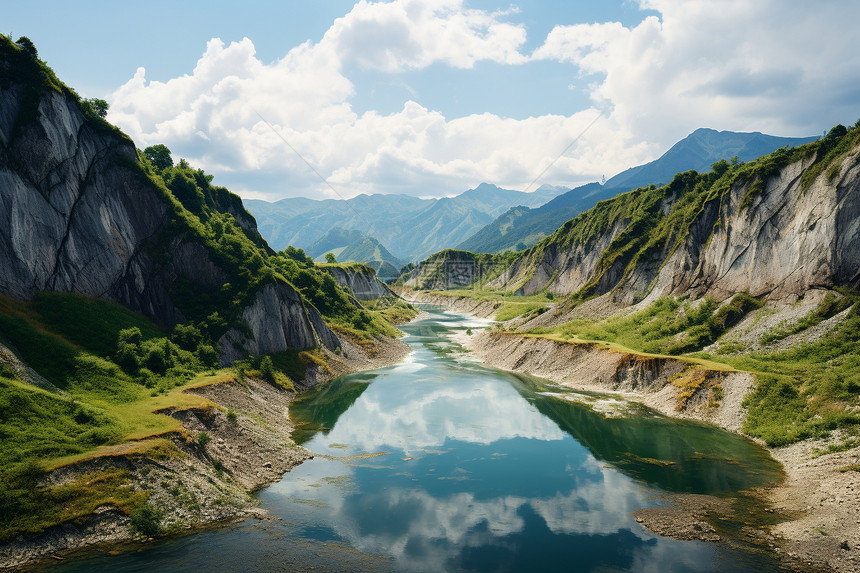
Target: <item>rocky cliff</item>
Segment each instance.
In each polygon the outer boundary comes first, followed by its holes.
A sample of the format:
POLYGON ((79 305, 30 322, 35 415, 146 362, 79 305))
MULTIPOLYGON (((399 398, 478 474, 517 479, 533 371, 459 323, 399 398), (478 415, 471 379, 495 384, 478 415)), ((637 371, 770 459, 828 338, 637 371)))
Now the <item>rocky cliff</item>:
POLYGON ((329 273, 341 286, 349 288, 356 299, 360 301, 374 300, 387 296, 396 296, 388 287, 378 279, 375 271, 369 265, 352 263, 345 265, 326 265, 321 268, 329 273))
MULTIPOLYGON (((185 321, 190 308, 203 316, 219 308, 201 308, 202 293, 248 281, 247 276, 224 264, 225 259, 203 235, 194 216, 142 168, 134 144, 121 132, 88 110, 84 102, 58 80, 48 67, 4 37, 0 45, 0 292, 25 301, 41 291, 69 292, 114 300, 166 326, 185 321)), ((271 273, 265 284, 247 290, 235 313, 247 328, 240 337, 232 327, 222 338, 222 352, 231 359, 248 352, 267 352, 323 344, 333 349, 340 345, 315 308, 305 304, 292 286, 271 273)), ((257 233, 254 219, 242 208, 240 198, 219 189, 211 207, 230 214, 251 242, 263 252, 271 252, 257 233)))
POLYGON ((513 258, 512 254, 497 255, 471 252, 452 249, 447 249, 435 254, 423 261, 406 275, 402 276, 399 281, 406 287, 425 290, 442 290, 463 288, 473 285, 480 285, 497 276, 508 268, 513 258))
POLYGON ((488 286, 527 295, 545 291, 582 300, 598 297, 620 306, 669 295, 709 296, 722 301, 741 291, 773 299, 802 296, 808 289, 858 285, 860 274, 860 130, 854 129, 843 135, 792 150, 783 149, 750 163, 732 166, 724 162, 708 175, 691 172, 676 175, 671 185, 639 189, 602 203, 563 225, 555 234, 526 252, 488 286))

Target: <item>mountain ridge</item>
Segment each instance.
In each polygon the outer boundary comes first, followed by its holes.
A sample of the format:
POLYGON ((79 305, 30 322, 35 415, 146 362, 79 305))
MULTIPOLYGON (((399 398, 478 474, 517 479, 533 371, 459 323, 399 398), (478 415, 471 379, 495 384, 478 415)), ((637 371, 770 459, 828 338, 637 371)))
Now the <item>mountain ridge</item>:
POLYGON ((252 200, 244 202, 257 220, 261 232, 275 249, 282 249, 289 245, 307 250, 316 241, 332 228, 338 227, 357 230, 390 247, 394 256, 402 260, 418 260, 445 246, 458 243, 491 221, 509 208, 521 204, 538 207, 556 196, 563 188, 543 186, 531 193, 503 189, 488 183, 483 183, 456 196, 433 199, 422 199, 406 195, 360 195, 345 201, 328 199, 311 204, 312 198, 283 199, 274 203, 252 200))

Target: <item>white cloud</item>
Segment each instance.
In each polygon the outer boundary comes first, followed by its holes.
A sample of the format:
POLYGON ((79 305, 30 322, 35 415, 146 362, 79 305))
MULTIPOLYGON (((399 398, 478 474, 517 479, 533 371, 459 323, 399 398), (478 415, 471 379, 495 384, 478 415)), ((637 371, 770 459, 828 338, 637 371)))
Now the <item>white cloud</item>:
POLYGON ((261 115, 344 196, 378 192, 398 192, 421 196, 453 195, 484 181, 522 190, 602 112, 603 117, 537 182, 572 185, 599 178, 651 159, 698 127, 797 135, 813 134, 858 115, 860 54, 851 44, 854 22, 860 20, 860 3, 831 0, 811 5, 794 0, 688 0, 641 0, 641 6, 659 12, 630 27, 614 22, 557 26, 531 56, 522 55, 526 31, 506 14, 464 8, 462 0, 399 0, 387 3, 362 1, 332 25, 318 43, 305 42, 274 62, 260 61, 250 38, 228 44, 213 38, 191 73, 163 82, 147 81, 144 68, 112 95, 110 117, 141 147, 161 142, 245 196, 276 198, 292 195, 335 195, 257 115, 261 115), (575 84, 586 88, 593 106, 571 114, 511 119, 488 113, 453 118, 410 100, 394 113, 356 113, 349 103, 356 89, 348 76, 364 68, 391 75, 436 65, 467 69, 482 61, 528 66, 527 60, 555 61, 568 69, 575 84))
POLYGON ((527 60, 518 50, 527 38, 524 26, 501 22, 499 13, 464 9, 462 0, 404 0, 388 3, 371 3, 361 0, 345 18, 337 19, 321 43, 331 43, 345 61, 352 61, 363 67, 392 72, 413 68, 422 68, 437 62, 460 68, 472 68, 477 61, 488 60, 509 64, 521 63, 527 60))
POLYGON ((650 16, 634 27, 625 27, 618 23, 584 24, 556 27, 532 56, 537 59, 549 59, 576 64, 583 76, 599 75, 591 94, 596 105, 612 110, 612 119, 631 130, 639 138, 669 143, 698 127, 738 130, 757 130, 782 135, 802 135, 818 133, 822 119, 833 123, 850 120, 858 111, 859 89, 850 84, 860 70, 860 56, 852 45, 854 23, 860 18, 860 3, 833 0, 812 5, 798 0, 692 0, 681 2, 666 0, 640 0, 641 7, 659 11, 660 17, 650 16))
MULTIPOLYGON (((517 121, 486 113, 453 119, 408 100, 400 111, 384 115, 372 111, 357 115, 348 104, 354 89, 343 69, 350 62, 387 71, 420 68, 437 62, 466 69, 482 59, 511 64, 526 60, 517 50, 525 40, 525 28, 502 22, 504 14, 464 9, 461 1, 431 2, 404 0, 385 4, 360 2, 350 13, 336 21, 319 43, 296 46, 277 62, 265 63, 258 59, 250 38, 228 44, 212 38, 192 73, 165 82, 147 81, 144 68, 111 96, 110 119, 126 131, 140 147, 164 142, 176 154, 217 175, 216 183, 227 184, 246 196, 275 198, 292 194, 333 194, 258 116, 257 112, 346 197, 360 193, 387 192, 442 196, 458 193, 485 180, 514 188, 524 188, 598 113, 591 109, 569 116, 544 116, 517 121)), ((574 184, 613 170, 620 160, 632 162, 641 157, 642 148, 624 149, 587 136, 546 174, 545 180, 574 184)), ((617 131, 602 120, 601 130, 617 131)))

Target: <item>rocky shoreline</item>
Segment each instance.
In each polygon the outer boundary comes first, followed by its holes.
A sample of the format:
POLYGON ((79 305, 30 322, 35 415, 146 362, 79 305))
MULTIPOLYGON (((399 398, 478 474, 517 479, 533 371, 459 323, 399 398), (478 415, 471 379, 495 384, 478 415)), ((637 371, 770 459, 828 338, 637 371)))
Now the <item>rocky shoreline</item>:
MULTIPOLYGON (((222 523, 266 515, 250 494, 281 479, 284 474, 313 456, 312 452, 293 443, 288 407, 297 394, 279 389, 265 382, 246 377, 240 381, 234 379, 187 390, 208 399, 208 406, 165 412, 182 422, 183 430, 151 439, 153 448, 161 448, 161 455, 122 452, 59 468, 47 474, 45 486, 69 483, 90 472, 119 467, 129 472, 133 488, 150 492, 148 502, 162 512, 161 525, 168 534, 178 534, 222 523)), ((109 550, 118 544, 148 541, 131 533, 129 516, 110 506, 103 506, 81 523, 64 523, 38 535, 22 536, 0 547, 0 570, 18 569, 48 559, 61 559, 76 553, 109 550)), ((371 353, 343 339, 341 354, 325 350, 328 366, 311 365, 298 391, 312 387, 346 373, 378 368, 399 362, 408 352, 407 344, 395 339, 378 339, 371 353)))
MULTIPOLYGON (((513 332, 483 330, 470 335, 460 334, 454 338, 477 359, 490 366, 545 378, 574 389, 620 394, 624 398, 642 403, 668 416, 695 419, 714 424, 741 435, 745 411, 741 401, 756 383, 752 374, 730 370, 712 371, 702 368, 703 384, 688 397, 681 399, 682 388, 672 384, 669 379, 689 367, 688 363, 668 358, 656 358, 617 351, 605 345, 572 343, 513 332), (720 386, 723 395, 719 401, 711 400, 710 389, 716 385, 720 386)), ((841 443, 839 435, 827 439, 808 440, 785 447, 767 448, 772 457, 782 464, 787 477, 781 485, 760 493, 776 514, 786 516, 786 520, 771 527, 763 542, 777 552, 788 567, 799 570, 849 572, 860 570, 860 472, 843 469, 860 461, 860 446, 837 452, 825 453, 830 445, 841 443)), ((653 512, 641 515, 642 523, 659 534, 690 539, 690 528, 699 525, 697 539, 707 540, 713 534, 700 526, 701 518, 678 520, 680 513, 690 516, 700 515, 704 509, 691 510, 692 501, 686 499, 668 512, 653 512), (668 521, 675 521, 677 528, 667 527, 668 521)), ((424 293, 403 293, 414 302, 438 304, 455 311, 471 313, 484 318, 493 316, 495 308, 492 302, 424 293)))

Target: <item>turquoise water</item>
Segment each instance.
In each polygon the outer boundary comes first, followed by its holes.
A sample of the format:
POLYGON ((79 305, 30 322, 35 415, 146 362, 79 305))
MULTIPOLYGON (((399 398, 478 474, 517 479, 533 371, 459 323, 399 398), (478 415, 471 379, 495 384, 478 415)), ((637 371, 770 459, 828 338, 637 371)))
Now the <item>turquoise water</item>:
POLYGON ((306 395, 290 409, 297 426, 295 438, 316 455, 259 494, 261 505, 272 515, 272 520, 250 520, 220 529, 156 543, 135 551, 82 559, 55 567, 51 571, 454 571, 748 571, 777 570, 776 564, 764 556, 701 542, 683 542, 651 535, 630 516, 633 511, 660 503, 660 492, 691 492, 725 496, 779 479, 779 468, 762 449, 735 435, 708 426, 673 420, 636 407, 624 416, 604 417, 582 403, 604 399, 563 390, 543 381, 477 366, 444 336, 453 330, 479 326, 460 316, 436 311, 432 317, 402 327, 413 351, 401 365, 344 377, 306 395))

